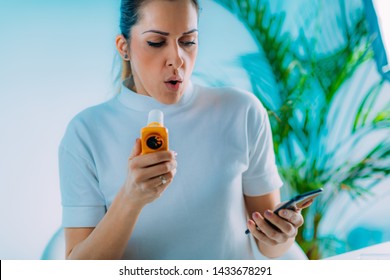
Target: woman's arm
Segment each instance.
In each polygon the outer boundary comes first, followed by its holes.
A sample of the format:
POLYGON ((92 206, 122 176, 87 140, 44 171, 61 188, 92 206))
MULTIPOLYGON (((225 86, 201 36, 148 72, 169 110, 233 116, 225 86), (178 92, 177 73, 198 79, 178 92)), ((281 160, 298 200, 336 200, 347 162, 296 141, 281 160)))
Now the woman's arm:
POLYGON ((263 255, 270 258, 275 258, 281 256, 287 251, 294 241, 298 229, 303 223, 303 218, 299 212, 295 212, 291 210, 284 211, 280 211, 280 218, 270 210, 277 208, 276 207, 280 202, 280 193, 278 189, 272 192, 261 196, 245 196, 246 209, 251 218, 247 224, 251 233, 255 238, 258 248, 263 255), (275 229, 268 224, 264 219, 264 216, 272 222, 279 229, 275 229), (259 229, 258 231, 256 228, 256 224, 259 229))
POLYGON ((132 153, 129 159, 128 168, 128 175, 125 183, 117 195, 104 217, 95 228, 65 228, 66 250, 66 259, 118 259, 122 258, 124 252, 140 213, 144 206, 158 198, 172 181, 176 171, 176 166, 175 153, 170 151, 165 151, 144 155, 140 155, 141 151, 141 144, 138 138, 132 153), (165 181, 163 185, 161 175, 165 181))
POLYGON ((106 214, 97 226, 96 228, 65 228, 66 248, 66 259, 121 259, 131 235, 141 210, 141 208, 132 207, 131 205, 127 205, 123 195, 123 190, 122 190, 116 197, 106 214))

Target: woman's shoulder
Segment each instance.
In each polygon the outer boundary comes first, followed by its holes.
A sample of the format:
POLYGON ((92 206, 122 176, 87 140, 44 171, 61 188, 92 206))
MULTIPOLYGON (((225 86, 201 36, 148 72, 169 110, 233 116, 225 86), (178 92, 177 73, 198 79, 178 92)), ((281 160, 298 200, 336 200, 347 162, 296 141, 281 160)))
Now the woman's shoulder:
POLYGON ((200 85, 196 85, 198 89, 199 95, 203 98, 207 98, 211 100, 213 99, 219 102, 231 104, 236 104, 242 108, 244 106, 250 108, 254 107, 260 109, 262 112, 264 109, 264 107, 259 99, 251 92, 247 90, 235 87, 227 86, 217 87, 213 87, 200 85))
POLYGON ((104 102, 96 105, 90 106, 82 110, 75 115, 69 122, 67 126, 67 131, 78 130, 78 131, 85 130, 91 130, 98 129, 103 122, 103 121, 110 113, 114 111, 113 106, 113 99, 104 102))
POLYGON ((104 127, 108 125, 110 111, 114 111, 112 101, 113 99, 108 100, 108 101, 95 105, 86 108, 77 113, 69 122, 66 127, 65 131, 60 144, 60 148, 65 148, 66 150, 75 152, 77 154, 85 154, 90 144, 100 137, 103 130, 104 132, 104 127))

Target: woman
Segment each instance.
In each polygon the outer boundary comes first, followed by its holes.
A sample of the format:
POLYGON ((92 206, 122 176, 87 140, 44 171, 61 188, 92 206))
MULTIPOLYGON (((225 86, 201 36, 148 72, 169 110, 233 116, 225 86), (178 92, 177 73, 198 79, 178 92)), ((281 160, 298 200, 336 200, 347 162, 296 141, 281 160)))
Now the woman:
POLYGON ((60 174, 63 210, 63 223, 66 239, 66 258, 74 259, 253 259, 249 236, 243 232, 248 228, 262 254, 271 258, 281 256, 292 244, 298 229, 304 222, 299 211, 282 211, 279 217, 271 212, 280 201, 279 188, 282 184, 275 165, 269 121, 265 109, 252 94, 229 88, 207 88, 193 85, 190 80, 198 49, 198 16, 199 8, 197 0, 146 0, 126 1, 121 4, 121 34, 116 39, 116 47, 123 60, 123 83, 120 94, 107 102, 81 112, 70 123, 59 148, 60 174), (164 112, 166 125, 169 129, 171 150, 142 155, 139 134, 140 129, 146 125, 148 112, 154 108, 164 112), (275 226, 268 224, 265 219, 275 226))

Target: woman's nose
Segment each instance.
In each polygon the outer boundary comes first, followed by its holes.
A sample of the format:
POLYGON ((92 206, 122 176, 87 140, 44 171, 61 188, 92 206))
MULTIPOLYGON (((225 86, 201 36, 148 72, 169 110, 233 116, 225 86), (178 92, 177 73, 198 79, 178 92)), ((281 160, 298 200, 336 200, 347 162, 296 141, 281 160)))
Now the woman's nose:
POLYGON ((182 52, 181 48, 176 44, 174 44, 169 50, 168 58, 166 63, 168 67, 173 67, 174 69, 178 69, 183 65, 182 52))

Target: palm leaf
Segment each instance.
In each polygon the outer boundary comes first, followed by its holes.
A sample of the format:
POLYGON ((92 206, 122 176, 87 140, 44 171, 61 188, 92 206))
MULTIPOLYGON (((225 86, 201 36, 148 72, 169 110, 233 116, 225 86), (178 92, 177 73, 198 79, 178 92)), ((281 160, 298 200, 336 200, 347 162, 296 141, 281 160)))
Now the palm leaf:
MULTIPOLYGON (((360 151, 360 159, 353 159, 352 155, 357 155, 357 145, 367 140, 367 136, 379 131, 388 131, 390 115, 389 105, 374 112, 372 110, 379 97, 384 81, 380 79, 360 100, 351 96, 352 92, 348 83, 355 75, 358 69, 373 58, 373 53, 364 12, 362 5, 348 10, 344 1, 335 2, 331 5, 320 6, 307 0, 306 5, 312 5, 314 15, 319 15, 334 4, 339 5, 339 12, 335 13, 328 26, 321 25, 317 18, 310 20, 300 20, 306 24, 302 29, 313 30, 318 33, 310 37, 303 31, 295 38, 283 27, 287 15, 282 12, 278 13, 270 11, 270 0, 218 0, 238 16, 252 33, 261 46, 277 83, 276 94, 270 95, 265 91, 260 69, 244 59, 243 64, 250 75, 255 95, 265 104, 270 116, 276 157, 282 176, 293 192, 303 192, 325 186, 330 190, 307 211, 302 212, 305 217, 305 227, 300 231, 297 240, 311 259, 319 257, 323 248, 318 243, 318 227, 327 208, 340 193, 347 193, 354 199, 372 194, 372 190, 381 179, 390 175, 389 164, 390 142, 371 143, 371 147, 366 151, 360 151), (333 36, 335 24, 340 39, 337 46, 330 48, 324 38, 333 36), (340 118, 347 96, 353 100, 348 107, 351 118, 340 118), (336 144, 331 147, 328 142, 331 136, 336 136, 336 144), (339 137, 331 129, 335 123, 339 128, 339 137)), ((366 77, 359 82, 366 83, 366 77)), ((335 244, 340 244, 336 239, 335 244)))

